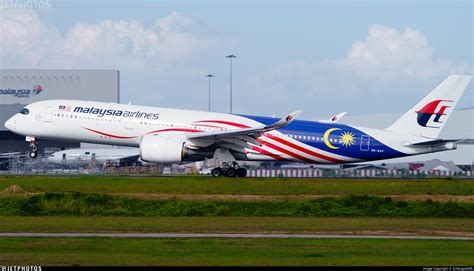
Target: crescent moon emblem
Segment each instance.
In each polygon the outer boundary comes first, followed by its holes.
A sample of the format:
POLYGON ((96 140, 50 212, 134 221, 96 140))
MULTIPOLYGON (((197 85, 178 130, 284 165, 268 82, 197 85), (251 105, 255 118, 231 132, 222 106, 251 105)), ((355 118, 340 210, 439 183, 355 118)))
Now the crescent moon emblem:
POLYGON ((324 138, 323 136, 324 144, 325 142, 326 146, 332 149, 339 149, 339 147, 336 147, 331 144, 329 140, 329 136, 331 133, 332 132, 338 130, 342 130, 338 128, 330 128, 332 129, 328 129, 324 134, 324 138))

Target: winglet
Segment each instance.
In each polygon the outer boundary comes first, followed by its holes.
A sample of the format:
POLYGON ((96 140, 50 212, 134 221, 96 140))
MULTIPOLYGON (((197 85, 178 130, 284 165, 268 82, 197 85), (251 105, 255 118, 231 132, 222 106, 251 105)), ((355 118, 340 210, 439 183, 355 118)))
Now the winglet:
POLYGON ((330 118, 326 120, 321 120, 318 122, 329 123, 336 123, 341 119, 348 113, 346 112, 342 112, 338 114, 333 116, 330 118))
POLYGON ((280 119, 280 120, 270 125, 266 126, 265 126, 264 130, 271 130, 280 128, 285 126, 289 124, 304 111, 300 110, 297 110, 293 112, 280 119))

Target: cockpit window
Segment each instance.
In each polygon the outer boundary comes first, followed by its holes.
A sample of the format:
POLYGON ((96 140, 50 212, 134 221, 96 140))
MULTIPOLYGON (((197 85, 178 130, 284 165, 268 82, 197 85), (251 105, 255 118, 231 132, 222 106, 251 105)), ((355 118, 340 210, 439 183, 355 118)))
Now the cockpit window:
POLYGON ((25 108, 23 108, 20 112, 20 114, 27 115, 29 114, 29 109, 25 108))

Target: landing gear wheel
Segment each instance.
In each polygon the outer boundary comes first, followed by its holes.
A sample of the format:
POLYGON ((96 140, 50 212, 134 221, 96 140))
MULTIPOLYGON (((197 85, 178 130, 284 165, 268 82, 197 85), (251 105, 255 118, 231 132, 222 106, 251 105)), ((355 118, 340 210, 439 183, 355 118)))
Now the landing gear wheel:
POLYGON ((26 139, 29 143, 30 148, 31 146, 31 151, 29 153, 29 157, 33 159, 37 158, 38 156, 38 151, 37 153, 38 148, 36 142, 36 140, 32 137, 27 137, 26 139))
POLYGON ((30 151, 29 153, 29 157, 33 159, 37 158, 38 154, 37 151, 30 151))
POLYGON ((224 176, 229 177, 235 177, 236 175, 236 171, 237 173, 236 169, 232 168, 229 168, 224 171, 224 176))
POLYGON ((247 170, 244 168, 238 168, 236 172, 237 177, 246 177, 247 175, 247 170))
POLYGON ((212 176, 217 177, 219 177, 223 175, 223 170, 220 168, 213 168, 211 172, 212 176))

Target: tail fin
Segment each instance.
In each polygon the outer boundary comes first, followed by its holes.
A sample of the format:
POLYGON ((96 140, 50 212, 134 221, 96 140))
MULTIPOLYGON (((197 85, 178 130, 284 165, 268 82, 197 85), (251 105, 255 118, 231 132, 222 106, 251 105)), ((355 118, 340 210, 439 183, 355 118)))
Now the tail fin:
POLYGON ((395 132, 431 138, 438 138, 440 133, 455 107, 458 101, 467 87, 471 79, 471 76, 463 75, 451 75, 412 108, 390 126, 386 129, 395 132))

